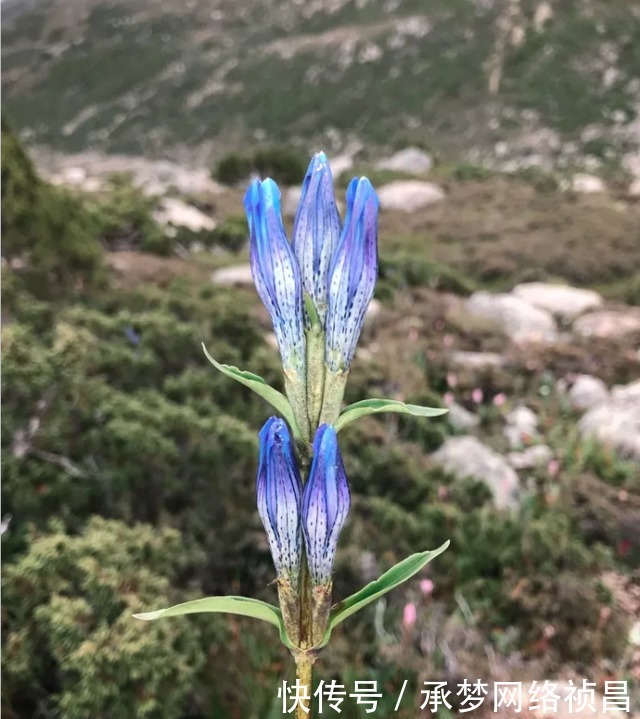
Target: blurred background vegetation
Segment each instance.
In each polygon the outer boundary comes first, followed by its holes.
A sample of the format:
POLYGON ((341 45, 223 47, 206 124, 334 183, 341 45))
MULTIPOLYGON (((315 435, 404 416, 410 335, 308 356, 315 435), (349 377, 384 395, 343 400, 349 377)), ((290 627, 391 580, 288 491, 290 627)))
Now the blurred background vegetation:
MULTIPOLYGON (((255 506, 257 432, 270 413, 266 404, 213 370, 201 353, 201 341, 218 360, 254 371, 281 388, 280 368, 267 316, 247 278, 247 241, 242 192, 250 173, 272 174, 284 187, 300 184, 314 141, 339 150, 360 139, 349 169, 335 171, 340 194, 353 174, 367 173, 377 187, 424 180, 424 172, 380 166, 378 155, 411 144, 432 149, 428 180, 447 198, 407 211, 382 204, 380 280, 349 385, 347 401, 382 395, 424 404, 455 403, 456 411, 435 421, 381 415, 350 427, 340 436, 354 503, 335 566, 335 596, 343 598, 408 554, 452 540, 452 547, 411 583, 340 627, 318 665, 318 679, 379 681, 381 717, 392 713, 404 679, 411 683, 397 717, 423 716, 417 709, 422 681, 502 680, 559 678, 626 679, 639 712, 640 476, 638 454, 586 435, 570 391, 578 376, 593 375, 609 389, 640 377, 640 204, 630 189, 636 115, 639 19, 624 2, 554 3, 546 20, 539 3, 434 3, 429 12, 405 0, 391 20, 383 4, 346 2, 305 12, 280 4, 192 3, 187 12, 159 4, 76 3, 72 23, 63 3, 37 4, 24 14, 9 0, 3 75, 8 123, 2 125, 2 288, 3 714, 9 719, 232 719, 281 717, 276 688, 293 675, 272 627, 237 617, 202 615, 151 623, 135 622, 130 614, 210 594, 244 594, 274 602, 273 568, 255 506), (621 332, 583 334, 560 318, 556 342, 519 344, 499 322, 471 314, 467 302, 480 290, 495 296, 528 281, 561 282, 597 291, 621 332), (512 413, 526 405, 537 423, 518 436, 519 451, 546 446, 546 459, 517 469, 518 499, 503 509, 489 476, 465 476, 438 458, 437 451, 467 434, 491 448, 505 465, 514 447, 509 437, 512 413), (150 166, 153 177, 141 184, 128 157, 88 181, 110 155, 87 157, 79 180, 51 163, 50 151, 130 152, 207 165, 188 188, 175 166, 150 166), (200 225, 163 220, 169 200, 204 217, 200 225), (530 139, 543 125, 560 139, 556 149, 521 144, 524 126, 530 139), (597 192, 579 192, 571 174, 586 168, 607 184, 597 192), (496 92, 487 87, 495 67, 501 68, 496 92), (221 89, 210 75, 228 65, 221 89), (604 83, 600 77, 610 63, 619 73, 604 83), (495 141, 510 145, 500 166, 495 141), (417 608, 417 620, 406 622, 406 606, 417 608)), ((366 708, 346 699, 342 715, 358 719, 366 708)))

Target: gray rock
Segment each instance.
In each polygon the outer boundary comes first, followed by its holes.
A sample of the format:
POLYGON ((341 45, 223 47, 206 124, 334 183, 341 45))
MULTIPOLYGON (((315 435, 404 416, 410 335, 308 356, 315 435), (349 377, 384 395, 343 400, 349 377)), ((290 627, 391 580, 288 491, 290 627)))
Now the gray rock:
POLYGON ((553 457, 553 451, 546 445, 534 445, 520 452, 510 452, 507 456, 507 460, 512 467, 517 470, 528 469, 532 469, 548 463, 553 457))
POLYGON ((338 179, 343 173, 351 169, 354 163, 353 155, 348 154, 344 154, 329 159, 330 168, 334 179, 338 179))
POLYGON ((585 374, 577 377, 568 393, 569 400, 573 408, 580 411, 588 409, 608 399, 609 397, 609 392, 604 382, 598 378, 585 374))
POLYGON ((162 202, 159 210, 154 213, 154 219, 161 224, 185 227, 195 232, 205 230, 209 231, 215 229, 217 223, 214 219, 192 206, 187 204, 176 198, 165 198, 162 202))
POLYGON ((253 280, 250 264, 243 264, 222 268, 213 272, 210 280, 215 284, 229 286, 246 287, 253 286, 253 280))
POLYGON ((602 179, 596 176, 582 173, 578 173, 572 179, 571 188, 574 192, 586 194, 599 193, 604 192, 606 188, 602 179))
POLYGON ((282 213, 284 217, 295 217, 301 196, 302 190, 302 186, 293 186, 286 189, 283 194, 281 206, 282 208, 282 213))
POLYGON ((591 290, 576 288, 565 285, 560 285, 538 282, 519 284, 512 290, 513 294, 533 306, 547 311, 565 321, 569 322, 585 312, 596 309, 603 305, 603 299, 599 294, 591 290))
POLYGON ((558 336, 555 322, 552 315, 547 311, 533 306, 527 302, 511 294, 493 294, 483 291, 474 293, 465 301, 465 308, 470 315, 493 321, 517 344, 533 342, 555 342, 558 336))
POLYGON ((424 174, 428 174, 432 168, 432 159, 429 154, 415 147, 410 147, 396 153, 392 156, 384 159, 377 163, 376 167, 380 169, 419 175, 424 174))
POLYGON ((614 339, 640 332, 640 310, 631 307, 626 310, 603 310, 587 314, 577 319, 573 326, 574 332, 584 337, 595 337, 603 339, 614 339))
POLYGON ((623 455, 636 459, 640 461, 640 380, 629 385, 616 387, 612 391, 610 398, 588 410, 578 423, 579 431, 584 439, 592 438, 603 444, 613 447, 623 455))
POLYGON ((447 417, 451 425, 457 430, 463 432, 471 431, 479 425, 480 421, 480 418, 457 403, 454 403, 449 406, 449 412, 447 417))
POLYGON ((378 196, 383 210, 396 210, 409 212, 429 206, 445 199, 445 194, 442 188, 433 183, 417 180, 399 180, 384 185, 378 189, 378 196))
POLYGON ((505 365, 505 360, 502 355, 496 353, 486 352, 454 351, 450 357, 450 362, 455 365, 473 369, 482 369, 490 367, 494 367, 498 368, 505 365))
POLYGON ((640 177, 632 181, 628 188, 627 193, 629 197, 636 198, 640 198, 640 177))
POLYGON ((373 298, 370 302, 367 308, 365 315, 365 322, 369 325, 374 324, 379 317, 382 311, 383 307, 382 303, 378 299, 373 298))
POLYGON ((504 435, 512 449, 520 449, 525 445, 525 440, 529 441, 538 438, 539 434, 537 429, 538 425, 538 419, 534 412, 525 406, 520 405, 509 412, 505 417, 506 423, 504 430, 504 435))
POLYGON ((473 477, 486 483, 493 493, 495 503, 498 508, 512 508, 517 507, 520 493, 517 473, 504 458, 474 436, 448 438, 439 450, 433 455, 433 459, 458 478, 473 477))

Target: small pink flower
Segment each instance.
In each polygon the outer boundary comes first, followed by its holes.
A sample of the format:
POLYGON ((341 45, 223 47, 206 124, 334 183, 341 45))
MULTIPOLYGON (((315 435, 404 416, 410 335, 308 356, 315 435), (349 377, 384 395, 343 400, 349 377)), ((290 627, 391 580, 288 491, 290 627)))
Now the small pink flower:
POLYGON ((443 396, 443 400, 445 405, 450 406, 454 403, 454 397, 453 393, 449 392, 446 392, 443 396))
POLYGON ((483 392, 481 388, 474 388, 471 394, 472 399, 474 403, 478 404, 482 403, 484 397, 483 392))
POLYGON ((506 403, 507 399, 506 395, 503 393, 499 393, 494 396, 493 401, 494 406, 499 407, 503 406, 506 403))
POLYGON ((560 467, 559 462, 555 459, 553 459, 548 462, 547 469, 550 476, 554 477, 558 474, 560 467))
POLYGON ((450 334, 445 334, 443 338, 443 344, 445 348, 448 348, 452 346, 454 342, 454 336, 450 334))
POLYGON ((449 387, 454 388, 457 386, 457 375, 453 373, 448 373, 446 377, 446 380, 449 387))
POLYGON ((429 597, 433 592, 435 587, 434 582, 430 579, 427 578, 420 581, 420 589, 422 593, 425 597, 429 597))
POLYGON ((446 486, 440 485, 437 493, 439 501, 443 501, 447 500, 449 495, 448 490, 446 486))
POLYGON ((415 604, 410 602, 405 605, 403 613, 403 624, 405 629, 408 630, 415 624, 417 617, 417 610, 415 604))

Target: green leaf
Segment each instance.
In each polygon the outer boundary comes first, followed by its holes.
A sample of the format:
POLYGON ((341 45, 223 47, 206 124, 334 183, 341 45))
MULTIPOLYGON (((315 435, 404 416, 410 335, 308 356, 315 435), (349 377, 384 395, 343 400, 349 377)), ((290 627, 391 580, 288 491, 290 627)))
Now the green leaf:
POLYGON ((391 412, 411 415, 421 417, 434 417, 442 415, 449 411, 445 408, 439 408, 425 407, 417 405, 407 404, 397 400, 383 399, 368 399, 350 405, 341 412, 335 424, 336 433, 353 421, 367 415, 382 412, 391 412))
POLYGON ((246 386, 269 402, 285 419, 289 424, 295 436, 299 437, 300 433, 292 408, 286 396, 280 392, 268 385, 263 378, 248 371, 241 370, 236 367, 218 363, 208 352, 203 342, 202 347, 207 358, 220 372, 246 386))
POLYGON ((286 634, 281 612, 277 607, 262 601, 250 598, 237 596, 215 596, 190 601, 167 608, 154 611, 134 614, 135 618, 148 621, 166 617, 179 616, 196 613, 228 613, 256 618, 267 622, 275 626, 279 629, 281 641, 288 647, 292 646, 286 634))
POLYGON ((428 563, 448 548, 451 541, 447 540, 442 546, 435 550, 413 554, 400 562, 356 593, 335 605, 331 610, 329 626, 320 647, 325 646, 329 640, 332 630, 347 618, 412 577, 428 563))

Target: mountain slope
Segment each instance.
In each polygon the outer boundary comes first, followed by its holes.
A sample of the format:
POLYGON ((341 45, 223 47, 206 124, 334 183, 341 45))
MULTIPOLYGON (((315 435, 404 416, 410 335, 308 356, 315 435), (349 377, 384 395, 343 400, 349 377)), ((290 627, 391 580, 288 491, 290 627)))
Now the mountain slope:
POLYGON ((333 0, 326 2, 192 0, 178 9, 172 2, 143 0, 49 0, 4 23, 2 76, 6 113, 26 138, 72 152, 94 146, 111 152, 177 155, 179 148, 195 150, 201 158, 252 140, 318 141, 337 147, 354 138, 377 147, 418 141, 449 157, 479 160, 532 154, 562 163, 587 154, 605 162, 617 159, 637 143, 640 102, 640 8, 623 0, 540 2, 532 0, 333 0))

